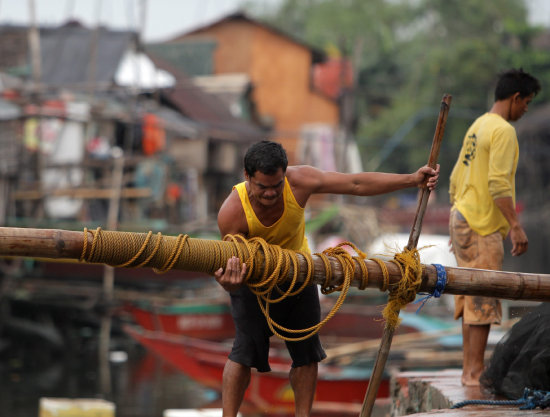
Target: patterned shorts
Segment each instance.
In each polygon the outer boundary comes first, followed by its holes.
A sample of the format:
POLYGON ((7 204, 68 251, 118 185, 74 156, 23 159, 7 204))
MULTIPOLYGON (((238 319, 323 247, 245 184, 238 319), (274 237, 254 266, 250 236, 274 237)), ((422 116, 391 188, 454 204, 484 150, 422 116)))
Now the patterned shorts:
MULTIPOLYGON (((459 267, 495 270, 501 270, 503 261, 504 249, 502 235, 498 232, 485 236, 481 236, 472 230, 460 212, 453 210, 450 216, 449 230, 456 260, 459 267)), ((462 317, 465 324, 483 325, 488 324, 500 324, 502 316, 500 300, 491 297, 455 295, 455 308, 454 319, 462 317)))

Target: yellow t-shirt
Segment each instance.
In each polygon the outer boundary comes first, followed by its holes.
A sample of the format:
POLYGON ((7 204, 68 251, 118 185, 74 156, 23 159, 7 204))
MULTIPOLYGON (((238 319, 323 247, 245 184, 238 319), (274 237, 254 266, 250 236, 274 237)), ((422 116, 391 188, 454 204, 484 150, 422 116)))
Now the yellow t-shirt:
POLYGON ((304 209, 297 202, 293 194, 287 179, 285 178, 285 183, 283 191, 284 209, 282 216, 272 225, 268 227, 264 226, 257 217, 251 205, 246 188, 245 181, 232 187, 237 190, 245 213, 249 231, 249 238, 254 237, 261 237, 268 243, 281 246, 283 248, 298 251, 310 252, 305 234, 305 224, 304 209))
POLYGON ((511 226, 496 205, 494 199, 504 197, 512 197, 515 206, 515 176, 519 155, 519 148, 515 128, 501 116, 493 113, 485 113, 474 122, 466 133, 459 157, 453 169, 450 179, 450 200, 453 205, 465 218, 471 228, 477 233, 483 236, 499 231, 504 239, 508 233, 511 226))

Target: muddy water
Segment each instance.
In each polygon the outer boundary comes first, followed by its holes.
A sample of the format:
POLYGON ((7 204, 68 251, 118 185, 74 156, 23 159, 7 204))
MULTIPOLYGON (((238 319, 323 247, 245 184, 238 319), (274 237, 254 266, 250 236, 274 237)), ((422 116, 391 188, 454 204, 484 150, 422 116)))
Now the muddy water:
POLYGON ((99 385, 100 373, 98 368, 97 331, 87 327, 72 328, 73 335, 66 340, 64 349, 54 349, 40 338, 2 333, 0 340, 0 417, 38 417, 40 397, 83 398, 101 398, 114 402, 116 406, 116 417, 162 417, 164 409, 172 408, 194 408, 202 406, 218 398, 215 393, 202 388, 180 373, 174 371, 123 334, 113 336, 110 355, 111 389, 106 394, 99 385))

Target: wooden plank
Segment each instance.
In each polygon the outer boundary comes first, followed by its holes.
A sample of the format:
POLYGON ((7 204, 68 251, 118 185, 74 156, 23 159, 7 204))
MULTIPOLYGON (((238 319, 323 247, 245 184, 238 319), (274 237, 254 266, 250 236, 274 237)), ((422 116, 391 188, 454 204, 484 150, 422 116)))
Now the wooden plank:
POLYGON ((412 417, 425 417, 435 415, 440 415, 456 417, 529 417, 541 415, 549 416, 548 410, 537 409, 533 410, 520 410, 518 405, 469 405, 462 408, 454 409, 449 408, 461 402, 471 400, 487 400, 494 401, 509 400, 505 398, 495 396, 478 387, 466 387, 461 384, 461 369, 449 369, 444 371, 428 372, 412 371, 398 373, 392 376, 391 383, 393 415, 402 415, 406 414, 412 417), (418 410, 417 414, 410 414, 410 410, 418 410))
MULTIPOLYGON (((110 199, 115 191, 113 189, 97 188, 67 188, 63 189, 57 189, 48 191, 42 190, 20 190, 14 192, 12 198, 16 200, 34 200, 49 197, 64 197, 84 199, 110 199)), ((120 194, 121 198, 147 198, 152 196, 152 190, 148 187, 142 187, 140 188, 125 188, 121 189, 120 194)))

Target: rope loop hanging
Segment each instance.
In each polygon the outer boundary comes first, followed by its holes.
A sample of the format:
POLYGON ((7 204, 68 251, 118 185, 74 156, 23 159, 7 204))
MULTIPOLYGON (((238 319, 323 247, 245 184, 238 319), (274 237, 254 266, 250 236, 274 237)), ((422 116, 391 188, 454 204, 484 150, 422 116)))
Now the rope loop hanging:
MULTIPOLYGON (((188 235, 164 236, 160 233, 136 233, 105 231, 99 227, 93 232, 84 227, 84 240, 80 261, 109 264, 114 267, 127 267, 136 268, 148 266, 161 275, 177 266, 185 265, 186 269, 202 271, 212 275, 233 256, 237 257, 248 267, 243 281, 257 297, 258 302, 272 332, 283 340, 292 341, 303 340, 317 333, 328 320, 334 316, 344 302, 355 275, 356 265, 360 267, 360 290, 368 286, 368 271, 365 261, 367 255, 350 242, 343 242, 320 253, 315 253, 322 261, 326 278, 321 288, 323 295, 337 291, 341 292, 330 312, 317 324, 305 329, 288 329, 272 321, 269 312, 270 305, 296 295, 312 283, 314 272, 313 258, 310 253, 283 249, 277 245, 272 245, 260 238, 247 239, 240 235, 226 235, 222 241, 190 239, 188 235), (333 269, 329 257, 339 263, 343 272, 342 283, 333 284, 333 269), (306 268, 302 284, 298 286, 299 268, 298 255, 306 261, 306 268), (358 256, 353 256, 346 250, 346 246, 351 247, 358 256), (90 232, 92 236, 92 243, 88 243, 90 232), (281 332, 298 336, 285 336, 281 332)), ((399 318, 389 312, 399 310, 414 299, 421 282, 422 271, 418 251, 414 250, 397 253, 392 261, 400 268, 402 279, 391 287, 387 265, 380 259, 372 258, 380 267, 384 280, 381 291, 389 290, 388 303, 383 312, 387 326, 397 327, 399 318)))

